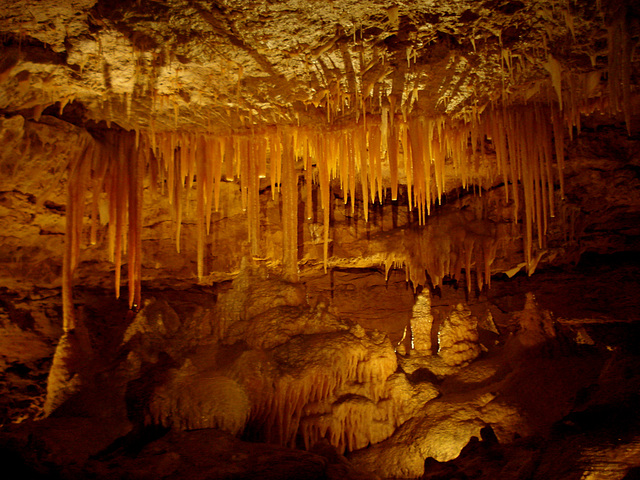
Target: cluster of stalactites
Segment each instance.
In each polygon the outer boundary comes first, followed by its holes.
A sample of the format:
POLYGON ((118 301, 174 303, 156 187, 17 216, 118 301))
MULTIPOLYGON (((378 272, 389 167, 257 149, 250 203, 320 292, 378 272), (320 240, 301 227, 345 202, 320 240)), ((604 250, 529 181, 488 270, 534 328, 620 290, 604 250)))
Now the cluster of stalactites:
MULTIPOLYGON (((296 270, 298 181, 301 172, 307 185, 318 184, 320 189, 319 202, 324 222, 324 265, 327 266, 330 211, 330 186, 335 179, 339 180, 345 204, 351 200, 351 208, 355 210, 356 199, 361 199, 364 217, 368 221, 369 204, 383 201, 388 187, 393 201, 397 199, 400 180, 406 181, 409 210, 416 209, 420 225, 425 224, 432 206, 439 202, 446 190, 445 179, 455 177, 465 188, 501 179, 505 183, 507 200, 514 201, 514 217, 517 223, 521 199, 516 185, 521 184, 523 188, 527 261, 530 265, 534 229, 541 249, 547 227, 547 218, 554 215, 554 181, 558 181, 563 192, 562 173, 564 161, 564 119, 559 112, 537 105, 528 107, 490 110, 468 122, 458 122, 440 118, 420 117, 406 121, 384 109, 381 117, 342 127, 334 127, 328 130, 300 127, 275 128, 230 135, 164 133, 150 134, 146 143, 151 145, 161 166, 151 169, 153 185, 164 179, 176 217, 176 240, 179 244, 182 213, 180 202, 182 189, 196 188, 198 203, 198 277, 204 276, 202 256, 204 233, 210 230, 212 209, 218 210, 221 177, 236 178, 240 181, 242 205, 247 213, 251 255, 260 255, 259 200, 260 179, 269 177, 273 197, 281 190, 283 199, 284 263, 290 277, 295 277, 296 270), (485 139, 493 140, 497 164, 486 161, 485 139), (300 158, 303 166, 298 170, 295 165, 300 158)), ((313 218, 312 188, 306 188, 306 219, 313 218)))
POLYGON ((138 138, 133 135, 109 131, 101 142, 89 138, 85 139, 80 149, 80 155, 73 160, 70 166, 66 223, 66 242, 63 266, 63 307, 64 327, 67 331, 75 328, 72 294, 72 281, 74 270, 78 264, 83 237, 83 228, 87 193, 91 191, 90 212, 92 221, 89 235, 91 244, 97 243, 98 222, 108 224, 107 241, 110 260, 115 263, 115 283, 116 297, 120 294, 121 266, 126 252, 128 267, 129 305, 140 304, 141 292, 142 228, 143 182, 146 165, 150 163, 150 150, 139 143, 138 138))
MULTIPOLYGON (((297 279, 298 184, 302 175, 307 185, 317 184, 324 225, 324 265, 328 261, 331 185, 336 179, 340 183, 345 203, 351 200, 351 209, 355 208, 356 198, 361 199, 366 221, 370 202, 382 202, 389 187, 392 201, 397 199, 399 182, 406 180, 409 209, 416 209, 420 224, 425 224, 432 207, 446 191, 446 178, 456 178, 464 187, 504 181, 507 198, 513 200, 515 221, 522 203, 524 211, 526 264, 531 268, 534 236, 542 249, 548 217, 554 215, 554 183, 558 179, 561 192, 564 155, 563 133, 565 121, 560 112, 540 105, 526 107, 488 110, 466 122, 440 118, 418 117, 407 121, 384 108, 381 118, 366 117, 358 123, 338 128, 278 127, 231 134, 164 132, 115 133, 111 131, 101 140, 88 141, 83 153, 71 167, 68 253, 65 265, 65 289, 70 292, 71 278, 78 258, 84 211, 84 195, 91 190, 91 242, 95 244, 97 219, 108 226, 109 253, 116 266, 116 294, 120 289, 120 268, 125 250, 128 256, 129 303, 133 305, 140 302, 142 202, 143 178, 147 176, 153 194, 161 185, 172 206, 176 228, 176 245, 180 252, 182 215, 185 192, 195 189, 197 202, 197 275, 204 277, 204 237, 210 232, 212 211, 219 209, 221 180, 235 178, 240 182, 242 207, 247 211, 250 254, 260 255, 260 211, 259 196, 261 179, 268 179, 273 197, 281 191, 283 204, 283 269, 285 276, 292 280, 297 279), (486 139, 493 140, 496 162, 486 162, 486 139), (554 154, 558 173, 553 172, 554 154)), ((306 188, 306 219, 314 217, 311 188, 306 188)))

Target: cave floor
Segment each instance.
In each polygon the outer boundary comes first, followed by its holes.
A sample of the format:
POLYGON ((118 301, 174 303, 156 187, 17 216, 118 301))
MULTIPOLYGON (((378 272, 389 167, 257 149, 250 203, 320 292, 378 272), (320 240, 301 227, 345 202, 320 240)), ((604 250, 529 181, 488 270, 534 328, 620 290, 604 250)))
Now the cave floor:
MULTIPOLYGON (((522 375, 534 383, 546 379, 563 385, 581 374, 584 381, 571 401, 569 412, 542 433, 500 443, 490 426, 483 428, 481 438, 473 438, 457 459, 443 463, 426 459, 424 480, 460 479, 533 479, 591 479, 632 480, 640 477, 640 265, 636 257, 592 257, 569 271, 545 271, 529 277, 519 275, 509 280, 495 279, 491 290, 476 297, 461 290, 446 286, 434 295, 434 304, 467 300, 471 309, 481 304, 490 304, 503 339, 517 329, 509 315, 523 308, 525 293, 532 292, 541 308, 551 312, 559 331, 558 343, 531 356, 524 365, 522 375)), ((49 356, 23 363, 9 363, 2 373, 4 426, 0 427, 0 457, 8 470, 12 464, 18 476, 8 478, 238 479, 243 478, 299 479, 376 478, 375 474, 359 471, 328 445, 318 444, 311 452, 245 441, 216 430, 172 431, 160 428, 137 429, 100 416, 100 403, 109 401, 110 393, 105 391, 92 407, 71 406, 43 420, 35 420, 46 388, 46 371, 51 361, 49 356)), ((109 316, 126 315, 126 306, 93 318, 105 329, 103 337, 95 340, 106 357, 117 349, 111 338, 123 334, 117 323, 107 325, 109 316)), ((440 380, 441 393, 446 398, 493 385, 466 385, 464 368, 456 375, 440 380)), ((504 340, 466 368, 479 370, 500 364, 508 354, 504 340)), ((537 395, 553 396, 545 384, 530 386, 523 381, 521 395, 534 405, 537 395)), ((200 288, 174 294, 186 302, 211 293, 200 288)), ((89 303, 95 297, 108 298, 105 292, 88 291, 78 296, 89 303)), ((109 366, 103 366, 103 388, 109 385, 109 366)))

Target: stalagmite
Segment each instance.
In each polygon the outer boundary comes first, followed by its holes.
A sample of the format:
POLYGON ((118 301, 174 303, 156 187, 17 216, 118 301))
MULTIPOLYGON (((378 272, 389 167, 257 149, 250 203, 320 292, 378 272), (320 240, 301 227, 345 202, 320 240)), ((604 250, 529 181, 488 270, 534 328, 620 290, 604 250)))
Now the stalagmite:
POLYGON ((413 307, 411 321, 411 347, 417 353, 421 355, 431 355, 432 351, 431 332, 433 321, 433 316, 431 313, 431 299, 428 289, 424 289, 416 298, 416 301, 413 307))

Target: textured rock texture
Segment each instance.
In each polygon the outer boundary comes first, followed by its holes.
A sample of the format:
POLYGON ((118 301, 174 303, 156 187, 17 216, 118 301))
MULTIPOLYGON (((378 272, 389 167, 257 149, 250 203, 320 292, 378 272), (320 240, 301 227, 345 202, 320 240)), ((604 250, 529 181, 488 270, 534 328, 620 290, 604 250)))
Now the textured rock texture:
POLYGON ((432 352, 432 336, 433 316, 431 313, 431 299, 428 291, 423 291, 417 297, 413 309, 412 317, 410 322, 411 328, 411 337, 412 347, 418 355, 430 355, 432 352))
POLYGON ((448 365, 460 365, 473 360, 480 354, 480 348, 478 341, 477 319, 471 315, 470 311, 464 308, 463 304, 458 304, 452 312, 445 319, 438 332, 438 341, 439 343, 438 354, 448 365))
POLYGON ((0 2, 0 459, 22 469, 22 478, 297 478, 302 471, 309 478, 547 478, 560 472, 570 479, 606 471, 614 461, 619 479, 638 464, 637 364, 638 270, 633 254, 640 251, 640 142, 638 135, 640 9, 636 1, 541 0, 431 1, 97 0, 0 2), (608 429, 593 422, 600 414, 625 426, 608 429), (127 302, 122 292, 142 286, 127 302))
POLYGON ((83 106, 73 112, 85 119, 115 121, 127 128, 153 125, 170 128, 260 125, 281 122, 339 120, 379 108, 380 96, 393 95, 405 111, 435 111, 459 113, 502 96, 524 101, 537 95, 554 96, 560 86, 552 79, 556 63, 564 73, 566 82, 581 74, 594 74, 596 95, 600 76, 613 55, 629 53, 608 51, 602 46, 612 40, 624 45, 624 35, 637 35, 637 24, 619 20, 638 14, 633 2, 572 3, 535 1, 521 2, 415 2, 410 5, 383 1, 313 2, 224 1, 213 4, 196 0, 174 0, 167 2, 128 2, 76 1, 61 6, 51 2, 30 2, 23 8, 4 1, 0 22, 8 49, 1 72, 4 80, 0 105, 9 112, 26 111, 37 117, 48 105, 63 109, 70 101, 83 106), (613 30, 622 29, 622 38, 616 37, 613 30))

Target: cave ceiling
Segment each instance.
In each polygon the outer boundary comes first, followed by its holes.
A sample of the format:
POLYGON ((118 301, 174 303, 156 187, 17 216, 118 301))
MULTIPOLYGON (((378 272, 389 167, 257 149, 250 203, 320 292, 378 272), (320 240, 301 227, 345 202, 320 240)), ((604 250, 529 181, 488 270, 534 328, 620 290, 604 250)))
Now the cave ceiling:
POLYGON ((592 75, 588 96, 602 96, 603 78, 609 61, 608 38, 613 28, 624 28, 628 36, 638 28, 633 19, 638 6, 615 2, 549 0, 539 1, 326 1, 103 1, 62 1, 1 2, 0 25, 4 42, 0 107, 5 114, 19 113, 36 119, 46 109, 72 110, 66 115, 75 122, 114 122, 124 128, 189 129, 223 130, 278 124, 338 124, 357 120, 364 114, 379 114, 381 107, 392 102, 396 113, 464 116, 495 103, 515 104, 554 100, 553 68, 575 75, 592 75))

